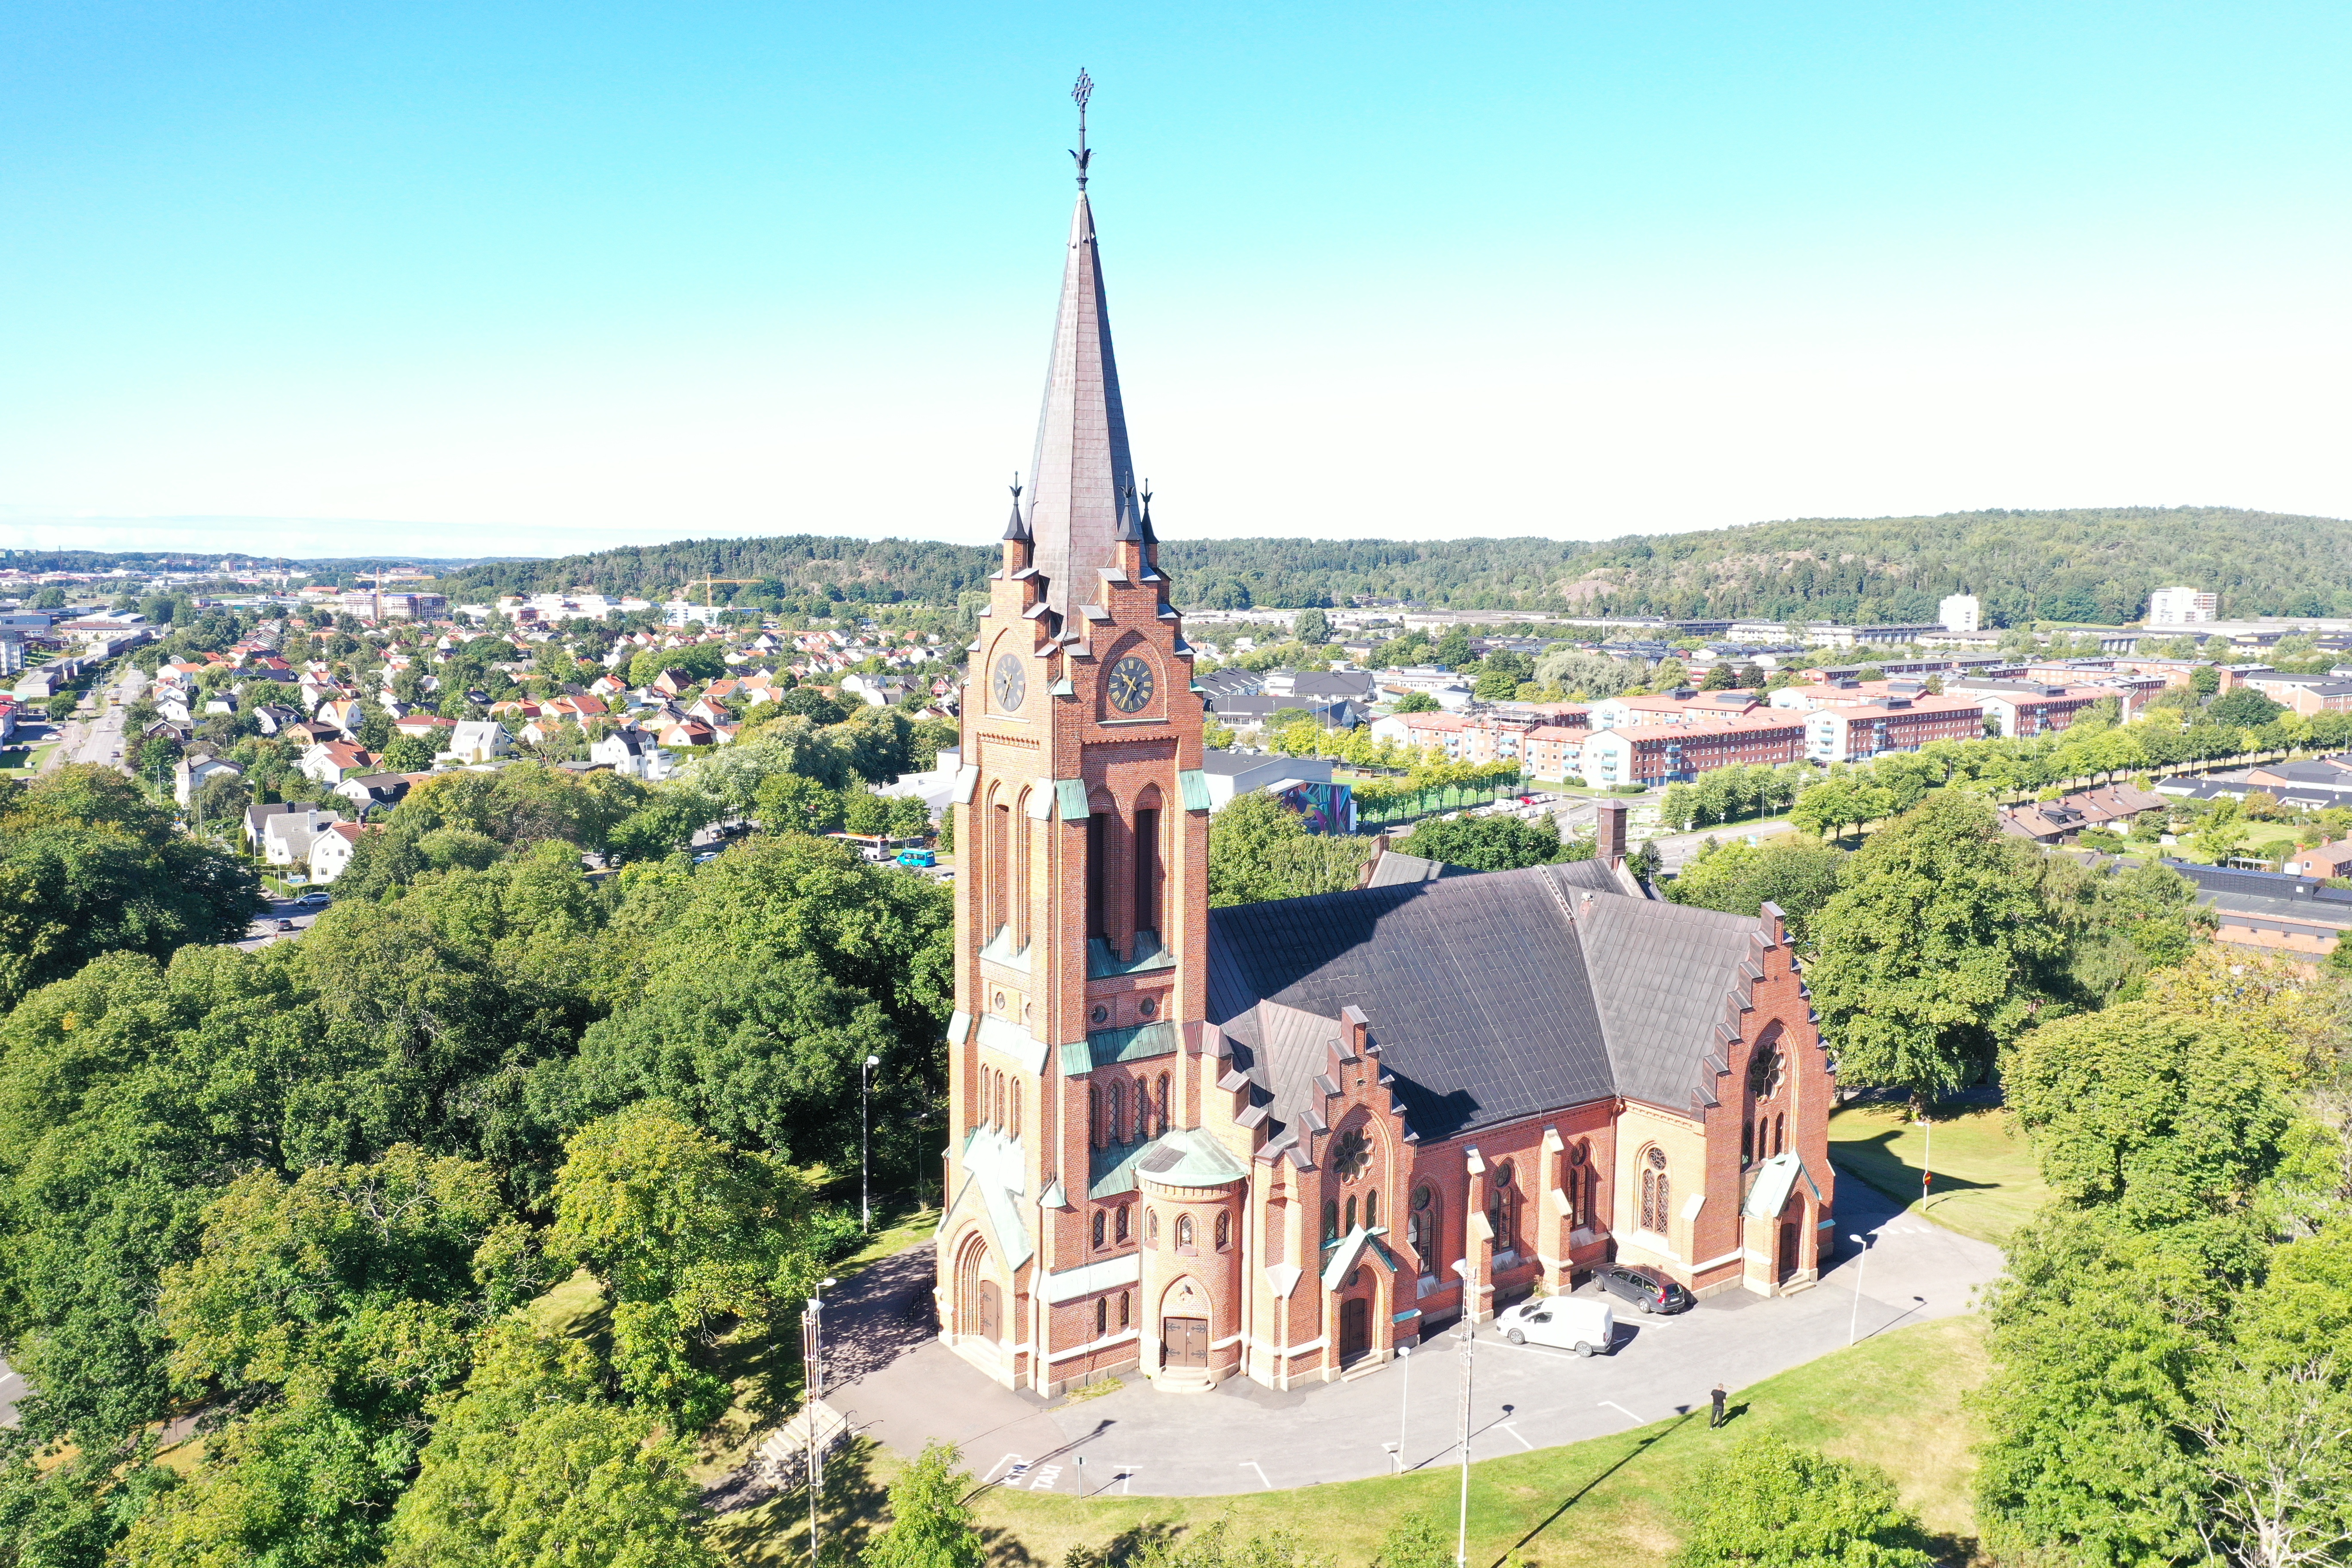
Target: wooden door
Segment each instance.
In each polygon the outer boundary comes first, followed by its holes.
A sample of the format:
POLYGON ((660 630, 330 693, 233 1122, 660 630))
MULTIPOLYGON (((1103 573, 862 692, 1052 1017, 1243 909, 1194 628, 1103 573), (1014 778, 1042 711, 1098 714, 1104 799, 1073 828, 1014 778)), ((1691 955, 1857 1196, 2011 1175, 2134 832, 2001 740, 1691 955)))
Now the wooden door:
POLYGON ((992 1281, 984 1281, 980 1284, 976 1294, 977 1305, 976 1331, 980 1337, 992 1342, 1001 1340, 1000 1321, 1000 1293, 998 1285, 992 1281))
POLYGON ((1339 1352, 1342 1363, 1356 1360, 1370 1352, 1369 1301, 1361 1297, 1342 1301, 1340 1313, 1339 1352))
POLYGON ((1197 1368, 1204 1370, 1209 1366, 1209 1324, 1205 1319, 1168 1317, 1162 1320, 1163 1364, 1170 1368, 1197 1368))
POLYGON ((1796 1220, 1784 1220, 1780 1228, 1779 1268, 1780 1280, 1785 1281, 1797 1271, 1799 1265, 1800 1223, 1796 1220))

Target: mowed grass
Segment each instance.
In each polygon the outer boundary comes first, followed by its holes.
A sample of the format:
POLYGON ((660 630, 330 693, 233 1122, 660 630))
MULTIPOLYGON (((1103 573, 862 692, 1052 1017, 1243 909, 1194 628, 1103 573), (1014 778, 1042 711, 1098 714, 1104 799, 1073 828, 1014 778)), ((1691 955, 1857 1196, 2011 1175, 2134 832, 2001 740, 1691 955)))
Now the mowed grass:
MULTIPOLYGON (((1614 1436, 1475 1464, 1470 1492, 1468 1559, 1474 1568, 1533 1563, 1544 1568, 1636 1568, 1666 1563, 1682 1539, 1675 1501, 1688 1487, 1703 1485, 1730 1443, 1745 1433, 1767 1428, 1838 1456, 1883 1467, 1928 1529, 1944 1539, 1944 1561, 1963 1562, 1973 1554, 1974 1518, 1969 1500, 1979 1430, 1963 1397, 1987 1375, 1981 1320, 1964 1316, 1881 1335, 1743 1391, 1727 1429, 1709 1431, 1705 1410, 1614 1436)), ((1441 1462, 1413 1475, 1232 1497, 1087 1499, 987 1487, 972 1499, 995 1564, 1055 1565, 1074 1545, 1100 1552, 1202 1528, 1225 1518, 1241 1536, 1288 1531, 1345 1568, 1371 1563, 1386 1532, 1412 1511, 1430 1510, 1453 1528, 1460 1470, 1441 1462)), ((825 1554, 852 1552, 886 1522, 886 1490, 905 1459, 866 1444, 828 1467, 825 1554)), ((733 1563, 777 1565, 805 1557, 806 1492, 793 1490, 720 1519, 714 1534, 733 1563)))
POLYGON ((1828 1130, 1832 1163, 1916 1212, 1963 1235, 1999 1245, 2049 1199, 2027 1138, 2011 1126, 2007 1113, 1997 1109, 1936 1113, 1932 1130, 1933 1182, 1924 1206, 1921 1202, 1922 1177, 1930 1152, 1931 1133, 1901 1105, 1874 1104, 1851 1105, 1833 1113, 1828 1130))

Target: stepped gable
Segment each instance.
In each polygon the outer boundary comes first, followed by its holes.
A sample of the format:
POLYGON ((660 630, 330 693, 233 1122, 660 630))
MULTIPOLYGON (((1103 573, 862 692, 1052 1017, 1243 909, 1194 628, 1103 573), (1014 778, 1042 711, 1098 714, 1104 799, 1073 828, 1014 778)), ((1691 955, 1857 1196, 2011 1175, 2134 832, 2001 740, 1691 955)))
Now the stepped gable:
POLYGON ((1414 1135, 1431 1141, 1618 1093, 1684 1112, 1710 1095, 1723 1049, 1718 1029, 1753 951, 1756 920, 1635 898, 1598 861, 1413 881, 1212 910, 1208 1020, 1222 1028, 1267 1117, 1288 1125, 1311 1112, 1327 1041, 1344 1034, 1341 1009, 1360 1007, 1414 1135))

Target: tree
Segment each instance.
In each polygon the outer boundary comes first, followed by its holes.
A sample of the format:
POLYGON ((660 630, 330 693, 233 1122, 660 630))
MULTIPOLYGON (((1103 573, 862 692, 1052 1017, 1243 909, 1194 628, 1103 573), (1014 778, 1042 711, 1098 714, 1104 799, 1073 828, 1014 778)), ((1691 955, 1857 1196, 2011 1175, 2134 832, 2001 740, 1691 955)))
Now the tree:
POLYGON ((1293 623, 1293 635, 1299 641, 1310 647, 1319 647, 1331 641, 1331 631, 1326 613, 1318 607, 1301 610, 1293 623))
POLYGON ((29 990, 68 974, 102 952, 129 950, 162 958, 185 943, 226 942, 241 935, 261 902, 256 878, 226 852, 178 833, 167 810, 147 799, 132 781, 101 765, 68 765, 26 785, 0 785, 0 1006, 10 1005, 29 990))
POLYGON ((1409 691, 1396 701, 1392 709, 1393 713, 1403 714, 1436 711, 1442 707, 1430 693, 1423 691, 1409 691))
POLYGON ((2286 711, 2283 705, 2250 687, 2239 686, 2216 698, 2206 710, 2206 718, 2215 723, 2243 729, 2254 729, 2270 722, 2286 711))
POLYGON ((844 825, 845 795, 813 779, 793 773, 774 773, 760 784, 753 804, 761 823, 772 832, 793 832, 821 835, 836 831, 844 825))
POLYGON ((559 1563, 572 1568, 715 1568, 718 1559, 703 1539, 692 1446, 679 1434, 664 1432, 655 1414, 627 1410, 604 1399, 593 1354, 585 1344, 544 1334, 522 1319, 510 1319, 487 1337, 466 1392, 436 1426, 416 1477, 392 1518, 389 1568, 533 1568, 559 1563))
POLYGON ((1370 839, 1308 833, 1301 817, 1263 792, 1239 796, 1212 818, 1209 848, 1209 891, 1212 907, 1310 895, 1356 887, 1362 863, 1370 853, 1370 839))
POLYGON ((404 773, 424 773, 431 770, 436 753, 432 742, 419 737, 400 735, 388 742, 382 755, 381 763, 385 772, 404 773))
POLYGON ((1435 1514, 1419 1510, 1399 1521, 1386 1534, 1372 1568, 1453 1568, 1454 1562, 1454 1541, 1435 1514))
POLYGON ((712 1325, 724 1317, 764 1325, 775 1306, 798 1306, 823 1259, 808 1247, 810 1194, 798 1173, 774 1157, 739 1153, 681 1119, 673 1106, 652 1100, 592 1123, 566 1141, 566 1159, 552 1193, 557 1217, 548 1237, 551 1258, 588 1270, 605 1286, 612 1302, 613 1358, 622 1389, 632 1399, 666 1414, 681 1432, 699 1431, 723 1414, 733 1397, 730 1384, 694 1362, 691 1351, 713 1343, 712 1325))
POLYGON ((1846 857, 1832 847, 1783 837, 1759 845, 1729 844, 1703 848, 1663 890, 1672 902, 1754 916, 1768 900, 1780 909, 1791 942, 1801 950, 1810 950, 1816 917, 1838 889, 1840 868, 1846 857))
POLYGON ((1462 816, 1426 819, 1395 847, 1404 853, 1477 870, 1503 870, 1591 857, 1590 843, 1563 847, 1556 820, 1548 815, 1531 823, 1513 816, 1494 815, 1482 817, 1462 816), (1581 857, 1570 852, 1577 847, 1583 850, 1581 857))
POLYGON ((889 1488, 890 1525, 873 1540, 861 1557, 865 1568, 984 1568, 989 1555, 966 1498, 973 1491, 972 1479, 959 1468, 961 1456, 955 1447, 931 1442, 889 1488))
POLYGON ((1678 1500, 1689 1531, 1673 1560, 1675 1568, 1929 1568, 1934 1562, 1916 1519, 1900 1508, 1892 1479, 1874 1467, 1830 1458, 1769 1432, 1740 1438, 1720 1462, 1696 1475, 1678 1500))
POLYGON ((1813 996, 1845 1082, 1902 1088, 1921 1104, 1978 1080, 2032 1016, 2032 968, 2056 956, 2063 941, 2038 895, 2030 845, 2001 836, 1990 805, 1948 789, 1874 833, 1843 868, 1841 890, 1823 906, 1812 927, 1816 952, 1810 975, 1813 996))

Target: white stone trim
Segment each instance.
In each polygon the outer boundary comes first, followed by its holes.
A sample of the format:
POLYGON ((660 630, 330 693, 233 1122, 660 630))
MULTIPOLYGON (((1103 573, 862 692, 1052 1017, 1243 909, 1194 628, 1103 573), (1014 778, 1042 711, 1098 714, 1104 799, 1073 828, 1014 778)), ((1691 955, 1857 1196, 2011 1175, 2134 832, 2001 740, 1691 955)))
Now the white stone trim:
POLYGON ((1685 1266, 1695 1274, 1741 1259, 1744 1248, 1736 1248, 1711 1259, 1685 1266))
POLYGON ((1079 1345, 1053 1354, 1045 1359, 1049 1365, 1056 1363, 1139 1339, 1140 1331, 1131 1328, 1103 1339, 1079 1345))
POLYGON ((1114 1288, 1139 1283, 1140 1274, 1140 1253, 1129 1253, 1045 1275, 1042 1293, 1050 1305, 1060 1305, 1114 1288))

